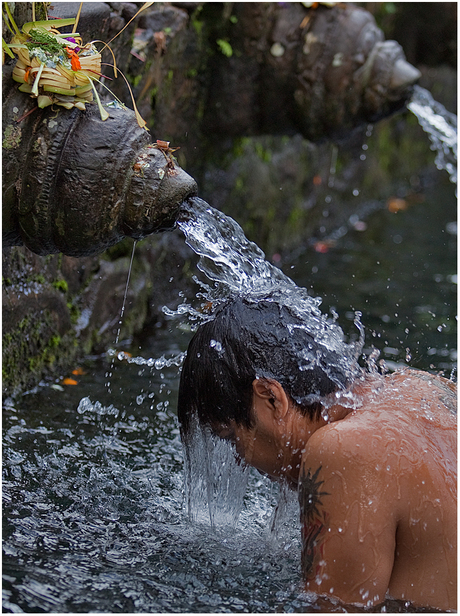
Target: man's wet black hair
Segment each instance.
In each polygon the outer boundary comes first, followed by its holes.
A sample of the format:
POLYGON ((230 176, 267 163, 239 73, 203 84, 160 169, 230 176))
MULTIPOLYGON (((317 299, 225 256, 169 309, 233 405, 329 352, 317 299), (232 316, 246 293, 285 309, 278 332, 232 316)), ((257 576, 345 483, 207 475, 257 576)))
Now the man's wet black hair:
POLYGON ((340 370, 337 352, 317 343, 303 321, 287 307, 275 301, 250 301, 242 297, 229 302, 218 309, 214 318, 198 328, 189 345, 180 380, 178 403, 178 415, 183 439, 189 437, 194 416, 201 425, 213 426, 219 423, 227 426, 232 419, 241 426, 252 427, 252 382, 257 378, 272 378, 278 381, 302 413, 313 419, 320 416, 322 406, 319 398, 347 386, 350 376, 346 369, 340 370))

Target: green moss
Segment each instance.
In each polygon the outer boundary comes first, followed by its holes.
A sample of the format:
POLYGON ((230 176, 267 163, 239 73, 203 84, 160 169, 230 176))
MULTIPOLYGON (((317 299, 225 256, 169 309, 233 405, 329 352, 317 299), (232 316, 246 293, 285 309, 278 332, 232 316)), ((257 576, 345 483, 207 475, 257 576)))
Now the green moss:
POLYGON ((77 323, 81 313, 80 309, 71 301, 68 301, 66 305, 69 311, 71 322, 73 326, 77 323))
POLYGON ((143 76, 143 74, 139 74, 131 79, 130 78, 131 83, 134 88, 138 86, 142 80, 143 76))
POLYGON ((48 345, 49 348, 55 348, 60 345, 59 344, 61 340, 61 338, 59 335, 55 335, 50 338, 48 345))
POLYGON ((66 280, 62 279, 52 282, 52 286, 56 289, 63 293, 67 293, 68 291, 68 284, 66 280))
POLYGON ((203 30, 204 21, 203 20, 199 18, 201 13, 203 9, 203 6, 198 6, 194 13, 192 14, 191 19, 191 24, 197 35, 197 36, 201 38, 203 30))
POLYGON ((239 192, 243 192, 245 188, 245 183, 242 177, 237 177, 234 184, 235 189, 239 192))
POLYGON ((247 148, 251 147, 252 140, 248 137, 242 137, 240 138, 235 138, 233 143, 233 147, 231 153, 231 158, 237 158, 242 156, 247 153, 247 148))
MULTIPOLYGON (((8 358, 4 355, 2 365, 2 377, 4 381, 8 381, 10 377, 10 368, 8 358)), ((3 349, 10 349, 13 341, 13 337, 10 333, 2 335, 2 345, 3 349)))
POLYGON ((2 145, 4 149, 13 149, 17 148, 20 144, 22 134, 21 127, 17 126, 10 125, 5 128, 3 141, 2 145))
POLYGON ((53 373, 59 365, 64 365, 75 352, 75 336, 72 331, 62 336, 56 331, 56 324, 52 312, 46 310, 40 314, 40 318, 34 318, 29 315, 23 318, 17 325, 14 330, 2 335, 3 356, 2 367, 3 385, 4 391, 14 391, 36 382, 48 373, 53 373))
POLYGON ((103 253, 102 258, 109 261, 114 261, 120 258, 125 257, 130 257, 132 253, 133 247, 133 240, 127 237, 122 240, 116 244, 109 248, 103 253))
POLYGON ((203 27, 203 23, 201 20, 195 19, 196 20, 192 20, 192 25, 194 29, 198 36, 201 36, 203 27))
POLYGON ((49 8, 51 4, 51 2, 36 2, 35 5, 35 17, 36 21, 43 21, 47 19, 48 18, 47 13, 49 8))
POLYGON ((46 282, 45 275, 41 274, 34 273, 21 280, 26 284, 33 284, 31 283, 45 284, 46 282))
POLYGON ((267 163, 271 162, 272 156, 272 154, 270 150, 266 148, 259 142, 255 142, 254 146, 256 154, 262 161, 267 163))
POLYGON ((289 226, 293 228, 298 228, 302 223, 302 218, 303 214, 302 209, 298 207, 294 207, 289 214, 288 223, 289 226))

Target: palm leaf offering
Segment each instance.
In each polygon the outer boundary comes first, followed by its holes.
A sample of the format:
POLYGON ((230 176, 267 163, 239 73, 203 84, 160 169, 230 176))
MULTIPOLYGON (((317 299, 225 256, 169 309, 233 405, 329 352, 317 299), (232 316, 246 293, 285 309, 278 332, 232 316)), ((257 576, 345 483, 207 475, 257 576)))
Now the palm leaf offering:
POLYGON ((19 89, 37 99, 38 107, 43 108, 54 104, 69 109, 73 106, 85 111, 85 104, 93 101, 92 81, 101 76, 101 55, 92 43, 84 45, 78 33, 61 34, 57 28, 74 24, 76 19, 52 20, 25 23, 22 31, 14 36, 8 47, 18 56, 12 75, 15 81, 21 84, 19 89))
MULTIPOLYGON (((4 5, 8 24, 13 34, 11 42, 7 45, 3 40, 3 50, 10 55, 12 51, 18 58, 12 74, 13 79, 20 84, 19 90, 37 99, 38 108, 44 108, 54 104, 69 109, 75 107, 84 111, 87 103, 91 103, 96 98, 102 120, 106 120, 109 116, 108 112, 102 107, 95 84, 103 76, 101 72, 101 54, 95 47, 96 40, 83 45, 82 39, 76 31, 79 13, 76 18, 35 21, 24 24, 21 32, 17 26, 6 1, 4 5), (74 25, 72 33, 60 33, 59 28, 74 25)), ((133 99, 137 121, 142 128, 146 125, 138 112, 133 99)), ((132 19, 140 12, 153 3, 144 4, 132 19)), ((117 71, 114 58, 114 71, 116 77, 117 71)))

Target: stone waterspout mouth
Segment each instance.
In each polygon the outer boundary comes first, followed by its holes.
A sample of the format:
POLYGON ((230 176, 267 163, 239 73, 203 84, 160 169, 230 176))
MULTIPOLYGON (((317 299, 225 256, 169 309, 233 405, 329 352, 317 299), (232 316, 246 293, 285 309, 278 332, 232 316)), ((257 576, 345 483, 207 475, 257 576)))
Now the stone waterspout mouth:
POLYGON ((69 256, 84 256, 100 253, 125 237, 140 239, 150 234, 173 228, 181 203, 197 191, 196 181, 181 169, 163 142, 152 142, 148 132, 138 126, 134 112, 120 106, 109 105, 110 118, 103 122, 96 107, 91 107, 85 112, 76 109, 56 111, 33 109, 34 103, 14 87, 7 94, 3 107, 3 246, 24 245, 37 254, 42 255, 59 252, 69 256))
POLYGON ((404 90, 417 82, 421 76, 421 72, 403 58, 399 58, 394 65, 389 86, 391 91, 404 90))

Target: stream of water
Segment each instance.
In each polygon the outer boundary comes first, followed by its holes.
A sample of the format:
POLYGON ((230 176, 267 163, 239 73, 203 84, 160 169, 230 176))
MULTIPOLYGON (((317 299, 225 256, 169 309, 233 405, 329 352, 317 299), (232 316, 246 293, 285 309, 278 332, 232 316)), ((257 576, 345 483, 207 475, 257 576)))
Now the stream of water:
POLYGON ((434 100, 430 92, 427 90, 418 86, 414 86, 414 91, 411 99, 407 106, 410 111, 416 116, 420 124, 428 135, 432 145, 432 148, 436 153, 435 163, 438 169, 447 171, 452 182, 457 184, 457 116, 447 111, 444 106, 434 100))
MULTIPOLYGON (((268 262, 259 248, 247 240, 237 224, 198 198, 184 204, 179 226, 189 245, 200 257, 196 296, 183 301, 175 310, 164 308, 169 325, 152 339, 133 343, 126 351, 112 350, 104 356, 85 358, 77 387, 64 387, 59 383, 43 383, 32 391, 4 400, 3 441, 3 609, 7 612, 205 612, 288 612, 323 611, 314 597, 300 593, 300 535, 296 497, 252 470, 235 466, 230 448, 223 442, 210 444, 197 442, 190 472, 198 479, 192 492, 185 490, 184 460, 175 411, 179 369, 192 330, 209 317, 202 305, 219 302, 230 294, 245 292, 256 298, 270 291, 281 292, 291 307, 309 316, 317 335, 346 351, 352 364, 377 346, 390 367, 405 364, 450 374, 456 363, 455 306, 456 245, 455 198, 435 187, 424 203, 396 218, 383 210, 369 216, 366 234, 383 238, 371 244, 360 231, 349 231, 333 252, 284 264, 289 276, 268 262), (109 392, 106 386, 108 370, 112 372, 109 392), (325 315, 319 294, 332 316, 325 315), (365 344, 362 338, 363 324, 367 330, 365 344)), ((386 611, 416 611, 409 605, 386 602, 386 611)))

